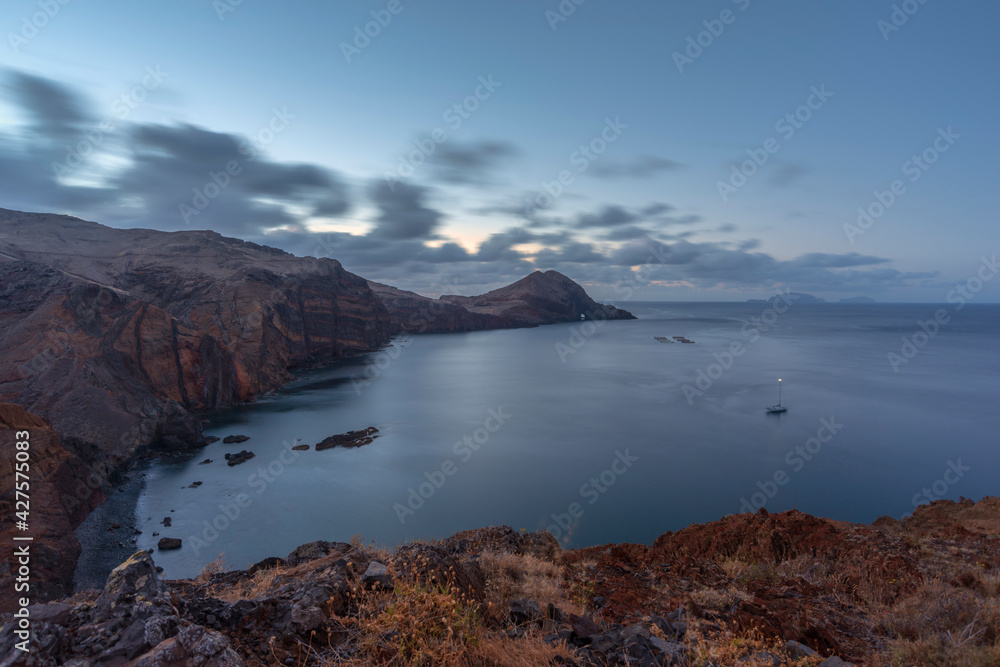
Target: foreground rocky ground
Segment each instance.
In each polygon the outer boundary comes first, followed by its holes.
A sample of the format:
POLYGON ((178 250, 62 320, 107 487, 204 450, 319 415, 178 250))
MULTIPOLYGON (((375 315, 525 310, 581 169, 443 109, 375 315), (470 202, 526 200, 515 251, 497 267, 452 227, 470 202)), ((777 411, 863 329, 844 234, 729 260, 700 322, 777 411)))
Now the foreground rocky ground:
POLYGON ((380 664, 527 665, 937 665, 953 667, 1000 664, 1000 498, 937 502, 899 522, 885 517, 869 527, 823 519, 796 512, 745 514, 663 535, 651 546, 621 544, 564 552, 548 533, 524 533, 505 527, 467 531, 435 544, 411 543, 391 552, 361 543, 307 543, 284 558, 270 558, 244 571, 226 571, 221 558, 195 580, 160 581, 150 554, 139 551, 112 573, 105 588, 31 608, 32 628, 27 653, 17 650, 17 627, 8 614, 0 634, 0 665, 196 665, 200 666, 380 664))

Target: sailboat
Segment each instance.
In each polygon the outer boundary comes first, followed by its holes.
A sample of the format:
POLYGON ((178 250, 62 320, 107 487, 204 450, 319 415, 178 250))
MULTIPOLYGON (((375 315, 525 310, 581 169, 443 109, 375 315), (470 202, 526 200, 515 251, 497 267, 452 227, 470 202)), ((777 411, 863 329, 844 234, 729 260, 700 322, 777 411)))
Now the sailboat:
POLYGON ((781 392, 781 384, 782 380, 778 379, 779 396, 779 400, 777 404, 770 406, 766 407, 766 412, 772 414, 787 412, 787 408, 782 405, 781 392))

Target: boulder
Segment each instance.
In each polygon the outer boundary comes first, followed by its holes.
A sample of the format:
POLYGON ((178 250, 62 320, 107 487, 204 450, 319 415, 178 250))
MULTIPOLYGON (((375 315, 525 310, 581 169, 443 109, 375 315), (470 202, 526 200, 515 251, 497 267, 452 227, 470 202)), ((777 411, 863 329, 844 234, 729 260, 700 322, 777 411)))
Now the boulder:
POLYGON ((162 551, 179 549, 182 545, 182 540, 178 538, 162 537, 157 544, 158 549, 162 551))
POLYGON ((139 551, 114 569, 110 574, 104 589, 96 602, 96 618, 105 618, 129 612, 136 602, 151 600, 164 590, 164 585, 156 571, 156 567, 149 553, 145 551, 139 551))
POLYGON ((527 599, 518 599, 512 601, 510 607, 509 616, 512 623, 519 626, 525 626, 534 623, 541 623, 543 618, 541 610, 538 604, 535 600, 527 599))
POLYGON ((134 667, 173 667, 177 665, 196 665, 200 667, 242 667, 246 664, 232 649, 228 641, 222 634, 197 625, 191 625, 181 630, 175 637, 166 639, 132 663, 134 667))
POLYGON ((432 586, 441 585, 452 589, 469 601, 481 602, 485 596, 485 577, 478 563, 471 559, 463 561, 442 547, 420 544, 411 544, 398 547, 390 563, 398 588, 400 579, 417 583, 424 586, 432 586))
POLYGON ((243 435, 232 435, 228 436, 222 439, 223 444, 237 444, 245 442, 249 440, 249 436, 243 435))
POLYGON ((362 577, 362 583, 366 589, 392 590, 393 585, 389 575, 387 565, 373 560, 368 566, 362 577))
POLYGON ((228 453, 224 455, 228 466, 232 467, 243 463, 255 457, 253 452, 247 450, 243 450, 235 454, 228 453))
POLYGON ((360 431, 352 431, 342 434, 330 436, 315 445, 316 451, 320 451, 335 447, 353 448, 363 446, 371 443, 378 435, 378 429, 372 426, 360 431))

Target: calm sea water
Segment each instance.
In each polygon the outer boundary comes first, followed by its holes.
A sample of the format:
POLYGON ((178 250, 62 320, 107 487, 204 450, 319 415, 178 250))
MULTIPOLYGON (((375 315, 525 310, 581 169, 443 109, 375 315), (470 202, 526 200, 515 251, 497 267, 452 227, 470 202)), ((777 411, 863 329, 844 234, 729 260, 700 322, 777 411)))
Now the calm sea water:
POLYGON ((221 552, 228 563, 241 567, 316 539, 348 541, 354 534, 387 545, 499 523, 530 530, 549 527, 569 548, 624 540, 649 543, 664 532, 761 505, 772 511, 792 509, 850 521, 869 522, 884 514, 900 517, 928 498, 999 494, 998 404, 1000 400, 1000 307, 912 305, 795 305, 782 315, 767 313, 767 304, 632 303, 638 321, 561 325, 522 330, 419 336, 387 350, 306 375, 281 392, 248 405, 210 415, 210 435, 246 434, 252 439, 241 445, 212 444, 190 460, 158 461, 151 466, 136 511, 140 548, 155 546, 153 532, 184 539, 183 549, 155 555, 168 577, 194 576, 221 552), (361 449, 291 452, 287 447, 370 425, 380 428, 381 438, 361 449), (932 337, 920 335, 904 357, 902 337, 911 338, 942 307, 951 319, 932 337), (238 467, 226 467, 223 454, 247 448, 257 457, 238 467), (788 413, 766 415, 763 407, 775 402, 780 377, 788 413), (696 344, 659 344, 653 336, 687 336, 696 344), (773 324, 763 331, 745 323, 762 316, 773 324), (906 361, 894 369, 887 356, 893 351, 906 361), (158 525, 164 516, 172 517, 171 529, 158 525))

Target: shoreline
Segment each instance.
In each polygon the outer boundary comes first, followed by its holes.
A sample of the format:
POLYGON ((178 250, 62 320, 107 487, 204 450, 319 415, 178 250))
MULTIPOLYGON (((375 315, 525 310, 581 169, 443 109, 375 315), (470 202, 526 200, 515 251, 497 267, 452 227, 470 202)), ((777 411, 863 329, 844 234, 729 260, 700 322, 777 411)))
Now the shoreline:
POLYGON ((125 478, 111 489, 107 499, 92 510, 74 530, 81 549, 73 574, 72 587, 74 592, 103 587, 112 570, 138 550, 137 543, 137 513, 138 500, 145 488, 146 474, 153 460, 141 458, 128 469, 119 473, 125 478), (115 530, 110 528, 115 524, 121 526, 115 530))

